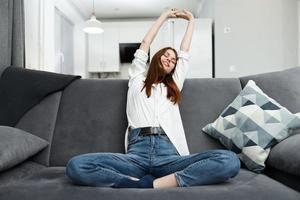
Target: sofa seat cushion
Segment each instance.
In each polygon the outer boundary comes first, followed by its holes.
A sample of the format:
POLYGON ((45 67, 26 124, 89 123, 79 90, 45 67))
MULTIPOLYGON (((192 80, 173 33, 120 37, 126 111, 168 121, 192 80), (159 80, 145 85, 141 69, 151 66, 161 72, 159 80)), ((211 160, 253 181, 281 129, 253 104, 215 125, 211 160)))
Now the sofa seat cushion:
POLYGON ((40 171, 41 169, 46 168, 45 166, 32 161, 26 161, 14 167, 0 173, 0 187, 5 185, 9 185, 10 184, 18 181, 40 171))
POLYGON ((22 200, 41 199, 45 200, 50 199, 62 200, 65 199, 75 199, 79 200, 94 199, 117 199, 128 200, 136 197, 141 200, 152 199, 183 199, 187 200, 191 199, 220 200, 242 199, 245 200, 249 199, 264 200, 268 199, 277 200, 277 199, 292 200, 300 199, 300 194, 286 186, 262 174, 257 174, 244 169, 241 169, 240 173, 233 179, 227 182, 215 185, 200 186, 185 188, 148 189, 118 189, 99 187, 77 186, 72 184, 65 174, 65 167, 50 167, 52 168, 47 168, 8 187, 0 187, 0 198, 13 200, 22 198, 22 200))

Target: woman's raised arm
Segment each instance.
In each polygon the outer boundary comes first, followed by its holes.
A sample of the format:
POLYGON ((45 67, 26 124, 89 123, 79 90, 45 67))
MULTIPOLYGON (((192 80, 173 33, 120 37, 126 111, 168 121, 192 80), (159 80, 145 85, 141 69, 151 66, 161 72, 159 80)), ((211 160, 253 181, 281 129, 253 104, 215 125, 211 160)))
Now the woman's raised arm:
POLYGON ((184 10, 181 12, 176 14, 177 18, 182 18, 188 20, 188 25, 185 33, 180 46, 180 50, 178 53, 178 58, 177 65, 173 74, 173 78, 177 85, 180 91, 182 90, 185 78, 188 72, 189 66, 189 61, 190 55, 189 51, 191 43, 194 27, 194 19, 193 14, 186 10, 184 10))
POLYGON ((146 69, 146 63, 148 59, 148 54, 150 46, 160 28, 164 22, 167 18, 176 17, 176 13, 179 12, 178 9, 170 9, 170 10, 163 12, 160 16, 151 27, 143 39, 139 48, 134 55, 134 60, 133 58, 132 65, 128 68, 129 80, 128 84, 129 88, 135 78, 144 73, 146 69))
POLYGON ((149 49, 151 44, 158 32, 163 23, 169 18, 175 18, 177 13, 180 11, 178 9, 172 8, 174 9, 170 9, 162 13, 160 16, 151 27, 143 39, 139 48, 148 54, 149 49))
POLYGON ((178 18, 182 18, 188 20, 188 25, 185 33, 180 46, 180 50, 187 52, 188 52, 190 47, 193 33, 194 29, 194 17, 192 13, 184 9, 182 12, 175 13, 178 18))

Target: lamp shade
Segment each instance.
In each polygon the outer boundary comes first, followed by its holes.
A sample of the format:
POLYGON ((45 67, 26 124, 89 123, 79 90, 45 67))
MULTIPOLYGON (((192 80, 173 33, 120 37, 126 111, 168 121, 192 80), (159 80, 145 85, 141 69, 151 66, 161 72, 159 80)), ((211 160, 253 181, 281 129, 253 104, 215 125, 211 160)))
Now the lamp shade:
POLYGON ((95 15, 93 13, 91 17, 91 18, 85 22, 85 26, 83 30, 84 32, 92 34, 99 34, 103 32, 104 32, 104 31, 101 26, 101 22, 97 20, 95 15))

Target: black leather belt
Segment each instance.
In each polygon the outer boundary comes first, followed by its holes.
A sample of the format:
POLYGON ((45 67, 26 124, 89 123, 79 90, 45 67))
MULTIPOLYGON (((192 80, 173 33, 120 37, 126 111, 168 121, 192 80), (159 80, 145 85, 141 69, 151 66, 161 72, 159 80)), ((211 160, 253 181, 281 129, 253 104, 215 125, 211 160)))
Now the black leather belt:
MULTIPOLYGON (((141 129, 139 134, 142 135, 164 135, 166 134, 162 128, 160 127, 140 127, 140 129, 141 129)), ((131 129, 131 127, 129 127, 129 132, 131 129)))

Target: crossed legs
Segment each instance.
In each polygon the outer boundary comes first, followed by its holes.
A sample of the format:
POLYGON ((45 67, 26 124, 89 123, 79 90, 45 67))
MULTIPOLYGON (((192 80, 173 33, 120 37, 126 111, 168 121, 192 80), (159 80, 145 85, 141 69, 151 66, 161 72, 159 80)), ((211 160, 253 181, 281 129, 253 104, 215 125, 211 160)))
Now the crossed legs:
MULTIPOLYGON (((237 157, 233 152, 224 150, 212 150, 204 152, 193 154, 186 156, 179 156, 173 161, 162 166, 157 167, 153 174, 156 178, 153 183, 153 188, 179 187, 177 186, 184 187, 209 184, 213 184, 225 181, 228 179, 237 175, 240 168, 240 163, 237 157)), ((146 175, 146 170, 139 161, 133 155, 114 153, 94 153, 92 154, 85 154, 73 157, 67 164, 66 172, 69 178, 71 178, 74 183, 81 185, 112 187, 121 179, 126 178, 132 180, 137 180, 146 175)))

